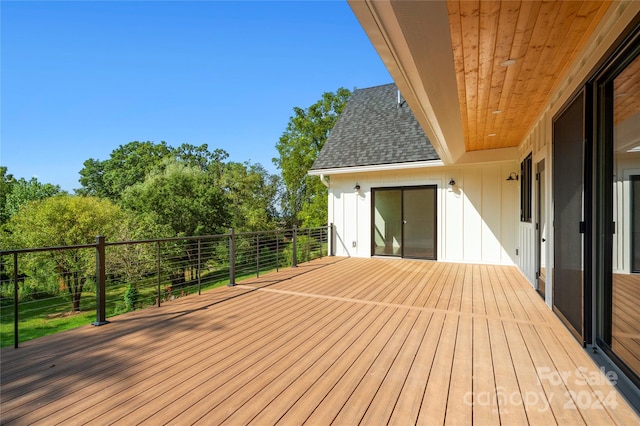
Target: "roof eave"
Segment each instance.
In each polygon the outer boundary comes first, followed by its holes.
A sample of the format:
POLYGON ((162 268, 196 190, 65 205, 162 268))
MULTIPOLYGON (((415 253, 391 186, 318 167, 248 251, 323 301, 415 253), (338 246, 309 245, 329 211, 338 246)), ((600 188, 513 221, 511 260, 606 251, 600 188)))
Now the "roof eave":
POLYGON ((424 160, 426 161, 421 161, 401 163, 396 163, 372 165, 354 166, 332 168, 320 169, 312 169, 307 173, 314 176, 343 174, 360 173, 384 171, 391 171, 409 169, 434 167, 445 166, 444 162, 441 160, 424 160))
POLYGON ((401 28, 393 3, 389 0, 348 0, 350 6, 387 68, 435 149, 445 164, 457 163, 466 154, 464 136, 457 91, 457 84, 449 25, 447 6, 445 1, 433 1, 423 2, 420 30, 429 42, 420 44, 420 55, 415 55, 404 34, 412 28, 401 28), (425 58, 429 66, 415 63, 414 57, 425 58))

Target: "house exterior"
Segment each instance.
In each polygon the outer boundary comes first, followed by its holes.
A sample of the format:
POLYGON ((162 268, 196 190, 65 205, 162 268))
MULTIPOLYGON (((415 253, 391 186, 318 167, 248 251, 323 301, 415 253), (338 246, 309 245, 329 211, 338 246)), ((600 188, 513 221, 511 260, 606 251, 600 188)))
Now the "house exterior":
MULTIPOLYGON (((358 159, 357 152, 345 151, 345 162, 334 162, 340 155, 333 142, 311 171, 329 184, 329 219, 336 227, 336 254, 352 256, 382 255, 426 258, 444 261, 516 264, 549 306, 595 359, 618 373, 618 386, 634 405, 640 404, 640 1, 591 2, 549 2, 349 0, 349 4, 388 69, 403 98, 395 107, 399 115, 406 102, 438 157, 416 148, 417 155, 395 163, 385 154, 391 145, 369 133, 360 149, 369 153, 377 145, 383 152, 377 164, 358 159), (428 211, 429 219, 414 227, 415 216, 405 217, 404 212, 428 211), (399 231, 388 224, 390 206, 400 211, 399 231), (429 249, 417 252, 410 246, 416 242, 429 249), (418 207, 403 204, 419 198, 418 207)), ((351 132, 337 126, 330 139, 351 132)), ((416 137, 408 145, 424 143, 416 137)))
POLYGON ((516 261, 517 205, 518 182, 505 180, 517 167, 516 161, 503 161, 451 166, 445 166, 394 83, 376 87, 356 90, 343 111, 312 168, 310 174, 321 175, 329 188, 329 206, 328 221, 335 226, 335 254, 341 256, 368 257, 376 255, 460 262, 514 265, 516 261))

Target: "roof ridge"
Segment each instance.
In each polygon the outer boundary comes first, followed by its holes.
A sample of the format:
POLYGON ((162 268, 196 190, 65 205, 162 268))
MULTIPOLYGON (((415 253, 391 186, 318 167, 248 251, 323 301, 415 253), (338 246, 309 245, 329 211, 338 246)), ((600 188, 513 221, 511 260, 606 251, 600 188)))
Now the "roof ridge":
POLYGON ((378 88, 388 86, 397 86, 396 84, 392 82, 392 83, 381 84, 379 85, 362 88, 355 88, 354 91, 358 90, 358 91, 362 90, 366 90, 378 88))

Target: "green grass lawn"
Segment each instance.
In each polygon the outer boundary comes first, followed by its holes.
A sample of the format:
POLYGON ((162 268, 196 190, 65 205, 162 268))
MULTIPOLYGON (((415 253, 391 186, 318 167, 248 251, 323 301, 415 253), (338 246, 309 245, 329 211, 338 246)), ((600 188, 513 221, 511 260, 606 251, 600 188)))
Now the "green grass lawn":
MULTIPOLYGON (((81 308, 85 307, 91 309, 78 312, 71 312, 71 303, 68 297, 62 296, 40 300, 20 303, 18 312, 19 322, 19 341, 21 342, 87 324, 95 320, 95 299, 92 304, 86 299, 96 296, 86 294, 81 302, 81 308)), ((3 304, 0 308, 0 347, 10 346, 14 345, 14 304, 3 304)))

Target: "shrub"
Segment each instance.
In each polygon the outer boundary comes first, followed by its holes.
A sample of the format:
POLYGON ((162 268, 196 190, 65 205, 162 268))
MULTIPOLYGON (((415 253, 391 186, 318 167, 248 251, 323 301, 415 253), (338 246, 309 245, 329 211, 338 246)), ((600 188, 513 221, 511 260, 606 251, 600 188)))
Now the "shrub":
POLYGON ((138 304, 139 293, 137 287, 133 284, 129 284, 126 289, 124 294, 124 298, 125 308, 127 312, 135 310, 135 309, 138 304))

